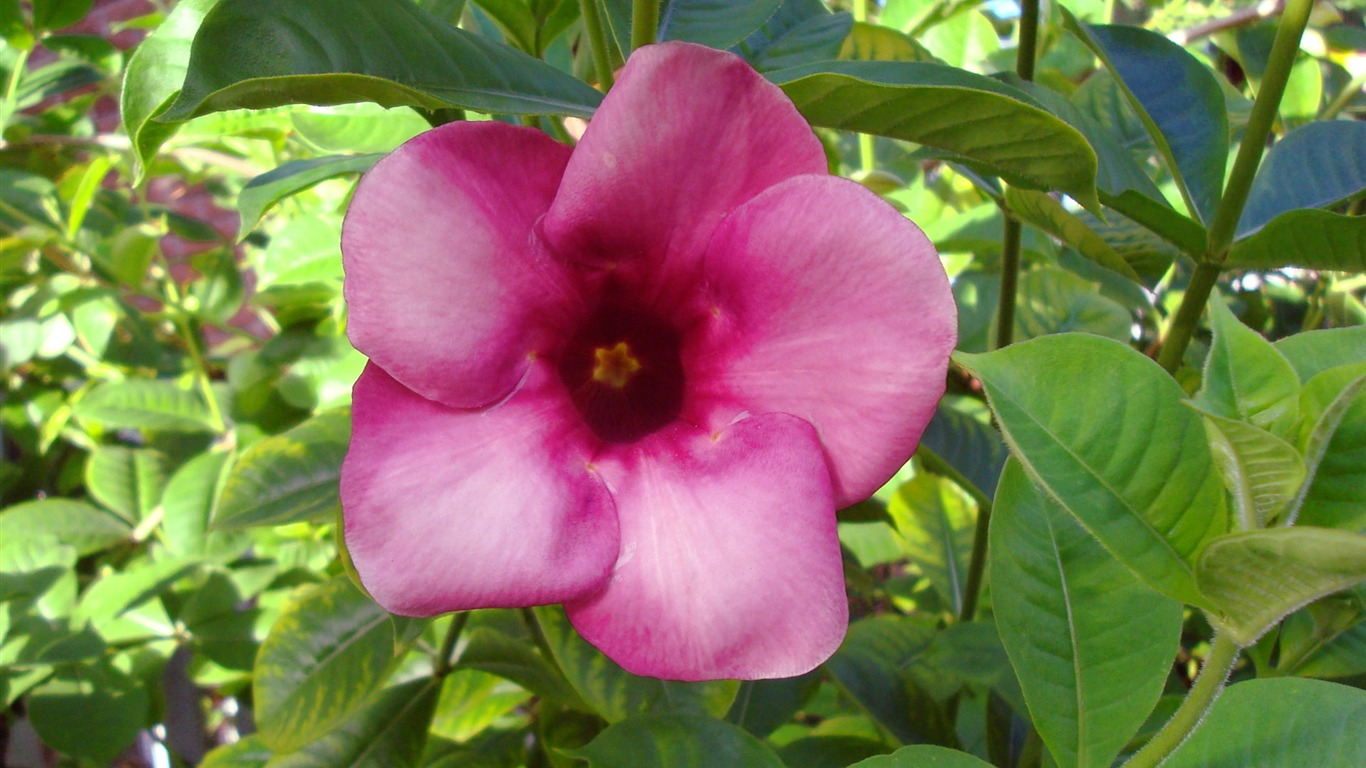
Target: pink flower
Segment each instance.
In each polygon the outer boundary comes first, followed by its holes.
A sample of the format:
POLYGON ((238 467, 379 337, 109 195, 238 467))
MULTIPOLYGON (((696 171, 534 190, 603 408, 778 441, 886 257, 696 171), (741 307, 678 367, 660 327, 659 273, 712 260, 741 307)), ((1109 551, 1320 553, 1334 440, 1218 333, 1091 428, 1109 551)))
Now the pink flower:
POLYGON ((580 634, 632 673, 675 679, 764 678, 803 674, 829 657, 846 631, 847 609, 834 509, 869 496, 910 456, 942 392, 956 318, 948 284, 933 247, 913 224, 862 186, 828 175, 823 147, 783 93, 731 54, 674 42, 635 52, 575 149, 537 131, 496 122, 453 123, 420 135, 378 163, 359 184, 342 231, 350 337, 371 360, 354 390, 354 432, 341 483, 346 542, 363 583, 380 604, 399 615, 431 615, 456 610, 562 603, 580 634))

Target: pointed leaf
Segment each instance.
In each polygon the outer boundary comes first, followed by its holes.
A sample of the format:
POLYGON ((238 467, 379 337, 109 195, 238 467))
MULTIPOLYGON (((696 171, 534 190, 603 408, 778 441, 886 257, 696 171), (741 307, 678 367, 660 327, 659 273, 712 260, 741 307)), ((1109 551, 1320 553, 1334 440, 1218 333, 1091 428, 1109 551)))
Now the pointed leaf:
POLYGON ((1028 188, 1063 191, 1088 208, 1096 210, 1096 155, 1079 132, 1032 102, 1023 92, 979 75, 939 64, 904 62, 830 62, 769 72, 768 78, 780 85, 806 118, 815 125, 887 136, 948 150, 993 168, 1009 181, 1028 188), (999 125, 1011 125, 1011 131, 998 130, 999 125))
POLYGON ((1157 364, 1120 342, 1084 334, 1065 334, 1026 341, 986 355, 956 355, 956 360, 983 380, 989 401, 1013 450, 1033 478, 1082 523, 1111 553, 1157 590, 1190 604, 1204 603, 1194 584, 1194 558, 1207 541, 1228 530, 1223 488, 1212 466, 1199 417, 1179 404, 1185 393, 1157 364), (1098 369, 1126 385, 1122 388, 1093 384, 1084 387, 1098 369))
POLYGON ((177 469, 166 484, 161 501, 164 516, 161 526, 162 541, 170 552, 180 555, 213 558, 232 559, 248 547, 251 541, 242 533, 209 531, 209 523, 216 511, 233 457, 231 452, 214 451, 205 453, 195 457, 177 469))
POLYGON ((157 451, 108 445, 96 447, 86 466, 86 487, 95 499, 130 523, 145 519, 160 503, 166 478, 165 459, 157 451))
POLYGON ((552 661, 543 658, 526 641, 515 639, 490 628, 478 627, 468 633, 468 642, 459 659, 458 668, 474 669, 493 674, 516 683, 531 692, 581 710, 591 711, 552 661))
POLYGON ((1322 270, 1356 272, 1366 271, 1366 218, 1343 215, 1321 210, 1303 209, 1284 213, 1277 216, 1255 233, 1234 245, 1225 263, 1228 267, 1267 271, 1287 267, 1297 267, 1322 270))
POLYGON ((1073 331, 1079 331, 1127 342, 1131 338, 1133 319, 1129 311, 1101 293, 1098 285, 1066 270, 1053 267, 1042 267, 1028 271, 1021 279, 1015 326, 1016 339, 1022 339, 1073 331))
POLYGON ((53 535, 60 541, 74 547, 80 556, 89 555, 130 539, 131 528, 127 521, 81 501, 55 497, 16 504, 0 511, 0 540, 13 541, 47 535, 53 535))
POLYGON ((1325 329, 1302 332, 1279 340, 1274 344, 1295 369, 1301 382, 1309 382, 1314 376, 1328 369, 1352 363, 1366 362, 1366 325, 1341 328, 1325 329))
POLYGON ((200 394, 182 387, 173 381, 130 379, 116 382, 106 382, 89 393, 74 406, 74 412, 79 417, 101 423, 110 428, 125 428, 159 430, 182 432, 212 432, 217 430, 213 417, 200 394))
POLYGON ((1010 461, 1002 478, 991 518, 990 566, 993 608, 1001 636, 1020 681, 1034 724, 1060 765, 1107 768, 1144 721, 1158 699, 1179 644, 1183 605, 1146 587, 1061 508, 1034 488, 1018 462, 1010 461))
POLYGON ((682 768, 686 766, 744 766, 748 768, 784 768, 783 763, 769 747, 744 731, 726 722, 695 715, 672 715, 668 716, 637 716, 622 721, 611 726, 583 748, 566 752, 587 762, 590 768, 682 768))
POLYGON ((588 118, 601 99, 599 92, 557 69, 520 52, 452 27, 414 4, 403 2, 376 5, 365 0, 239 0, 218 5, 204 18, 191 51, 188 74, 179 97, 161 117, 166 120, 184 120, 212 112, 243 107, 257 109, 291 103, 334 104, 369 100, 387 107, 406 106, 434 109, 453 107, 508 114, 567 114, 588 118))
POLYGON ((1221 197, 1228 152, 1228 124, 1224 97, 1217 80, 1210 70, 1179 46, 1157 33, 1134 26, 1108 25, 1081 25, 1067 10, 1062 10, 1065 26, 1100 57, 1105 66, 1116 75, 1181 189, 1183 198, 1195 209, 1191 212, 1205 222, 1210 221, 1221 197))
POLYGON ((1008 186, 1005 196, 1006 206, 1021 219, 1053 235, 1094 261, 1137 282, 1141 281, 1138 274, 1101 236, 1047 193, 1008 186))
POLYGON ((837 57, 842 60, 859 61, 892 61, 935 62, 935 57, 926 48, 904 33, 881 25, 864 22, 855 22, 837 57))
POLYGON ((240 215, 239 241, 252 231, 267 211, 283 199, 303 191, 323 181, 347 174, 362 173, 370 168, 380 158, 379 154, 342 155, 293 161, 254 178, 243 186, 238 198, 238 207, 240 215))
POLYGON ((1201 389, 1195 404, 1218 416, 1245 421, 1280 435, 1288 435, 1298 419, 1300 383, 1291 365, 1270 342, 1238 320, 1217 295, 1208 305, 1215 340, 1206 361, 1201 389))
POLYGON ((1288 678, 1250 680, 1230 686, 1215 703, 1199 730, 1163 763, 1164 768, 1248 768, 1252 766, 1274 766, 1278 768, 1322 768, 1366 765, 1366 729, 1359 726, 1366 721, 1366 691, 1328 682, 1288 678))
POLYGON ((833 13, 819 0, 784 0, 767 21, 734 48, 760 72, 835 59, 852 28, 852 15, 846 12, 833 13))
POLYGON ((1008 454, 1006 447, 999 434, 990 424, 990 412, 976 399, 950 397, 942 400, 920 440, 922 444, 952 466, 988 498, 994 495, 997 481, 1008 454))
POLYGON ((259 525, 276 525, 298 521, 323 519, 334 513, 339 504, 339 483, 341 464, 349 444, 350 430, 349 411, 337 411, 319 415, 281 434, 261 440, 249 447, 233 466, 227 481, 212 526, 217 529, 231 529, 259 525))
POLYGON ((278 752, 291 752, 327 734, 352 716, 371 699, 399 659, 393 654, 394 638, 388 614, 343 577, 308 589, 283 611, 261 647, 253 675, 253 693, 261 741, 278 752))
POLYGON ((929 745, 914 745, 902 748, 891 754, 869 758, 853 765, 848 768, 988 768, 991 764, 965 752, 929 745))
POLYGON ((887 507, 911 563, 920 569, 939 593, 951 611, 956 614, 961 610, 968 563, 971 553, 976 518, 971 505, 964 497, 952 490, 948 482, 933 475, 922 473, 900 486, 887 507))
POLYGON ((383 692, 376 701, 357 712, 333 731, 299 750, 272 760, 269 764, 272 768, 370 768, 377 765, 386 768, 415 768, 419 765, 440 688, 440 680, 430 678, 414 680, 391 688, 383 692))
POLYGON ((1354 121, 1328 121, 1311 123, 1291 131, 1268 151, 1254 179, 1247 202, 1238 225, 1236 236, 1240 239, 1256 231, 1279 215, 1297 209, 1326 208, 1356 196, 1366 189, 1366 124, 1354 121))
POLYGON ((1366 364, 1359 363, 1327 370, 1315 376, 1304 388, 1302 403, 1305 419, 1302 429, 1301 442, 1309 475, 1301 494, 1303 506, 1297 510, 1303 523, 1366 532, 1366 464, 1361 458, 1366 450, 1366 364))
POLYGON ((918 741, 923 739, 925 723, 917 721, 907 706, 907 690, 902 678, 905 668, 934 641, 936 628, 931 621, 907 617, 875 616, 854 622, 839 650, 826 663, 825 668, 852 698, 894 736, 903 741, 918 741))
POLYGON ((1244 646, 1252 644, 1267 630, 1291 612, 1323 596, 1366 580, 1366 535, 1340 530, 1297 526, 1228 534, 1212 541, 1202 553, 1197 566, 1197 582, 1201 591, 1216 608, 1217 621, 1233 640, 1244 646))
POLYGON ((660 13, 659 40, 682 40, 721 49, 728 48, 740 42, 766 22, 777 10, 783 0, 762 0, 740 4, 735 3, 731 0, 666 0, 660 13))
POLYGON ((147 688, 136 679, 106 662, 97 666, 83 665, 65 667, 61 673, 31 691, 25 699, 29 722, 45 744, 70 756, 107 766, 135 740, 140 730, 146 726, 150 703, 147 688))
POLYGON ((1201 411, 1212 455, 1227 488, 1233 498, 1235 514, 1243 530, 1265 527, 1278 516, 1300 489, 1306 477, 1305 462, 1296 448, 1268 431, 1244 422, 1201 411))

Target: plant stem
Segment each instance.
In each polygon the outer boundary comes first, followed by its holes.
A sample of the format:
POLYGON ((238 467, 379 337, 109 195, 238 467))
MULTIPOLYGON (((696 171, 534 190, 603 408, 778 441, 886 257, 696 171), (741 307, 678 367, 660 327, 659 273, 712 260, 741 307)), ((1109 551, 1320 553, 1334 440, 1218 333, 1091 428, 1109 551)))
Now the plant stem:
POLYGON ((160 266, 164 272, 163 287, 166 303, 170 309, 174 324, 185 345, 194 368, 194 378, 212 422, 215 432, 221 435, 228 431, 227 423, 219 407, 212 389, 212 382, 205 354, 201 347, 201 335, 194 319, 183 305, 181 294, 171 275, 169 265, 162 259, 160 266))
POLYGON ((993 347, 997 349, 1009 346, 1013 340, 1013 330, 1019 277, 1022 229, 1021 224, 1002 208, 1004 218, 1003 241, 1001 272, 1001 283, 996 316, 996 332, 993 347))
POLYGON ((453 668, 453 652, 460 636, 470 616, 470 612, 461 612, 454 616, 451 623, 448 627, 440 648, 433 658, 433 674, 437 677, 442 677, 448 674, 453 668))
POLYGON ((1344 88, 1337 93, 1330 103, 1326 105, 1316 120, 1333 120, 1366 86, 1366 68, 1361 73, 1356 75, 1344 88))
POLYGON ((1259 92, 1257 96, 1225 190, 1209 227, 1206 261, 1222 262, 1232 241, 1268 138, 1278 115, 1278 108, 1299 48, 1301 38, 1313 6, 1313 0, 1288 0, 1277 30, 1259 92))
POLYGON ((4 132, 17 109, 18 88, 23 75, 30 52, 28 49, 20 48, 17 53, 11 73, 4 90, 3 99, 0 103, 0 147, 5 146, 4 137, 4 132))
POLYGON ((579 0, 581 15, 599 84, 604 92, 612 87, 614 80, 607 45, 607 41, 597 0, 579 0))
POLYGON ((992 509, 992 501, 984 492, 941 457, 923 444, 917 448, 916 456, 926 470, 933 474, 948 478, 965 491, 977 504, 977 516, 972 549, 959 612, 959 620, 966 623, 974 618, 985 574, 989 525, 992 509))
POLYGON ((1194 334, 1206 303, 1220 275, 1220 267, 1209 263, 1199 263, 1183 296, 1158 355, 1157 362, 1169 373, 1174 374, 1181 364, 1185 350, 1194 334))
MULTIPOLYGON (((874 170, 876 165, 874 135, 866 133, 857 134, 860 164, 860 171, 866 174, 870 173, 874 170)), ((852 7, 853 16, 855 23, 867 21, 869 0, 854 0, 852 7)))
POLYGON ((1124 764, 1124 768, 1154 768, 1159 765, 1198 728, 1208 711, 1223 689, 1231 671, 1239 656, 1239 648, 1235 642, 1222 635, 1215 635, 1210 652, 1194 684, 1175 714, 1153 737, 1143 748, 1124 764))
POLYGON ((658 37, 659 19, 659 0, 633 0, 633 7, 631 41, 632 50, 654 43, 658 37))
POLYGON ((1040 13, 1039 0, 1022 0, 1020 4, 1021 8, 1021 14, 1018 33, 1018 42, 1016 64, 1016 72, 1022 80, 1032 81, 1034 77, 1037 49, 1038 45, 1037 40, 1039 17, 1040 13))

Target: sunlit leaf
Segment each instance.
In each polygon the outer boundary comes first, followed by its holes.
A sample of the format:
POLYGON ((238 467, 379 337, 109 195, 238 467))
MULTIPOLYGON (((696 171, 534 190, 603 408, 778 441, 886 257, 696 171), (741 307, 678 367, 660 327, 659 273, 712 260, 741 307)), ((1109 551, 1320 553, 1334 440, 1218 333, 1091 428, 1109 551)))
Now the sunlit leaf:
POLYGON ((261 440, 246 450, 233 466, 225 485, 212 525, 215 529, 227 529, 321 519, 333 515, 339 503, 339 482, 341 466, 350 439, 350 416, 348 410, 319 415, 284 433, 261 440))
POLYGON ((922 473, 900 486, 887 507, 910 562, 924 573, 951 611, 956 614, 961 610, 975 526, 975 516, 969 501, 952 491, 946 482, 932 475, 922 473))
POLYGON ((415 768, 419 765, 441 682, 435 679, 416 679, 383 691, 377 700, 355 713, 330 733, 292 753, 278 757, 270 762, 271 768, 369 768, 374 765, 389 768, 415 768))
POLYGON ((1280 214, 1253 234, 1233 246, 1225 263, 1230 267, 1258 270, 1270 270, 1288 267, 1354 272, 1366 271, 1366 218, 1343 215, 1322 210, 1303 209, 1280 214))
POLYGON ((1045 192, 1008 187, 1005 196, 1006 206, 1019 218, 1057 237, 1083 254, 1105 267, 1137 281, 1141 278, 1102 236, 1093 230, 1081 219, 1069 211, 1059 202, 1045 192))
POLYGON ((214 432, 216 428, 213 417, 199 392, 193 391, 168 380, 131 379, 117 382, 106 382, 89 393, 75 405, 75 412, 78 417, 101 423, 111 428, 135 428, 181 432, 214 432))
POLYGON ((127 521, 82 501, 54 497, 21 503, 0 511, 0 539, 13 541, 47 535, 51 535, 72 546, 83 556, 106 549, 129 539, 131 529, 127 521))
POLYGON ((1306 477, 1305 462, 1296 448, 1270 432, 1246 422, 1201 412, 1213 459, 1234 502, 1234 512, 1242 528, 1264 527, 1277 517, 1300 489, 1306 477))
POLYGON ((1288 360, 1259 334, 1241 323, 1217 295, 1208 305, 1215 338, 1203 371, 1202 388, 1196 399, 1197 404, 1218 416, 1242 420, 1280 435, 1288 435, 1298 418, 1300 382, 1288 360))

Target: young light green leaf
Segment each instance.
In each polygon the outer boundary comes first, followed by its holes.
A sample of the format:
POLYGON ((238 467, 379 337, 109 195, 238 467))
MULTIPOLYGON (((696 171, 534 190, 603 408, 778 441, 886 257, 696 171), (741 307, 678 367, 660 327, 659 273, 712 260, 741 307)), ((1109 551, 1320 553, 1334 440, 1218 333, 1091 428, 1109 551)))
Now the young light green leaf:
POLYGON ((1300 383, 1290 363, 1262 336, 1241 323, 1219 297, 1208 304, 1214 340, 1204 368, 1202 388, 1195 401, 1204 410, 1225 418, 1242 420, 1279 435, 1288 436, 1298 420, 1300 383))
POLYGON ((169 105, 178 93, 185 78, 190 55, 191 43, 205 15, 217 4, 219 0, 182 0, 176 4, 162 24, 139 45, 129 60, 120 97, 120 110, 125 131, 132 141, 136 181, 141 181, 151 160, 159 148, 178 129, 174 124, 154 121, 169 105))
POLYGON ((1045 192, 1020 189, 1012 186, 1006 189, 1005 200, 1006 206, 1019 218, 1053 235, 1098 263, 1135 281, 1140 282, 1138 274, 1098 233, 1094 231, 1082 220, 1070 212, 1057 200, 1045 192))
POLYGON ((1202 415, 1212 456, 1233 499, 1236 518, 1243 530, 1264 527, 1281 514, 1303 485, 1306 477, 1305 462, 1296 448, 1270 432, 1245 422, 1212 414, 1190 403, 1202 415))
POLYGON ((295 107, 290 110, 290 118, 298 137, 319 153, 381 154, 390 152, 406 141, 431 128, 430 124, 414 110, 404 107, 388 109, 372 103, 362 102, 324 107, 295 107))
POLYGON ((1041 267, 1028 271, 1020 280, 1015 329, 1016 339, 1024 339, 1059 333, 1078 331, 1127 342, 1132 336, 1133 317, 1129 311, 1100 292, 1099 286, 1072 272, 1054 267, 1041 267))
POLYGON ((921 473, 899 487, 888 505, 888 510, 911 563, 924 573, 951 611, 956 614, 961 610, 966 573, 972 547, 975 519, 971 505, 964 497, 954 492, 947 481, 926 473, 921 473))
POLYGON ((1281 214, 1298 209, 1327 208, 1366 191, 1366 123, 1348 120, 1311 123, 1291 131, 1268 151, 1254 180, 1235 235, 1240 239, 1256 231, 1281 214))
POLYGON ((1061 9, 1065 27, 1092 50, 1116 77, 1175 179, 1192 215, 1208 223, 1220 199, 1228 153, 1228 124, 1223 92, 1211 71, 1183 49, 1158 33, 1132 26, 1110 25, 1083 25, 1065 9, 1061 9))
POLYGON ((1194 558, 1208 541, 1228 530, 1223 487, 1212 467, 1199 417, 1179 404, 1185 393, 1157 364, 1119 342, 1085 334, 1063 334, 1026 341, 986 355, 959 354, 954 358, 982 380, 990 403, 1013 450, 1033 478, 1083 524, 1116 557, 1157 590, 1190 604, 1206 603, 1194 585, 1194 558), (1096 369, 1125 382, 1124 388, 1077 383, 1091 381, 1096 369))
POLYGON ((440 679, 422 678, 397 685, 382 692, 378 699, 354 714, 333 731, 296 751, 277 757, 270 762, 271 768, 370 768, 377 765, 386 768, 415 768, 419 765, 440 688, 440 679))
POLYGON ((191 50, 188 72, 180 95, 161 117, 167 120, 181 120, 225 109, 270 107, 291 103, 335 104, 370 100, 386 107, 410 106, 428 109, 467 108, 485 112, 516 114, 565 114, 588 118, 601 100, 601 94, 577 79, 525 54, 455 28, 412 3, 387 3, 379 7, 364 0, 239 0, 218 6, 204 18, 191 50))
POLYGON ((185 388, 170 380, 130 379, 103 383, 84 397, 73 407, 76 415, 115 429, 124 428, 159 430, 177 432, 214 432, 218 429, 212 414, 199 393, 185 388))
POLYGON ((322 519, 334 513, 339 503, 339 483, 341 464, 349 444, 350 430, 349 411, 335 411, 316 416, 284 433, 261 440, 246 450, 234 465, 224 487, 212 527, 220 530, 322 519))
POLYGON ((836 61, 769 72, 768 78, 781 86, 805 117, 815 125, 887 136, 947 150, 992 168, 1010 182, 1026 188, 1063 191, 1091 210, 1100 210, 1095 187, 1097 156, 1078 131, 1037 105, 1025 93, 985 77, 943 65, 929 63, 836 61), (996 129, 1003 123, 1012 126, 1009 132, 996 129))
POLYGON ((329 733, 367 705, 398 661, 393 652, 394 637, 388 614, 343 577, 308 589, 283 611, 259 651, 253 678, 253 692, 261 741, 277 752, 291 752, 329 733))
POLYGON ((131 527, 127 521, 84 502, 72 499, 54 497, 17 504, 0 511, 0 540, 13 541, 47 535, 55 536, 59 540, 74 547, 80 556, 92 554, 128 540, 131 533, 131 527))
POLYGON ((1298 526, 1234 533, 1213 540, 1201 554, 1196 571, 1198 588, 1215 607, 1216 615, 1213 619, 1231 638, 1243 646, 1250 645, 1289 613, 1323 596, 1366 580, 1366 535, 1342 530, 1298 526))
POLYGON ((170 552, 180 555, 227 560, 239 555, 251 542, 245 533, 209 531, 209 523, 214 517, 234 456, 228 451, 211 451, 196 456, 177 469, 166 483, 161 502, 164 515, 161 527, 162 541, 170 552))
POLYGON ((585 746, 568 753, 587 762, 590 768, 672 768, 676 766, 744 766, 748 768, 784 768, 783 763, 769 747, 744 731, 726 722, 696 715, 634 716, 614 724, 585 746))
POLYGON ((1144 721, 1158 699, 1179 643, 1183 605, 1146 587, 1060 507, 1034 488, 1019 463, 1008 461, 993 507, 989 552, 993 608, 1002 639, 1020 681, 1034 724, 1060 765, 1107 768, 1144 721))
POLYGON ((1329 682, 1289 678, 1247 680, 1231 686, 1217 700, 1200 728, 1163 763, 1164 768, 1248 768, 1252 766, 1274 766, 1278 768, 1318 768, 1366 765, 1366 729, 1359 727, 1366 719, 1366 691, 1329 682))
POLYGON ((86 466, 85 480, 87 488, 94 498, 128 522, 133 523, 146 519, 160 503, 166 478, 165 459, 160 453, 150 449, 138 449, 121 446, 101 445, 94 450, 86 466))
POLYGON ((1331 368, 1315 376, 1305 386, 1301 400, 1304 417, 1300 438, 1309 477, 1296 498, 1288 521, 1293 523, 1300 514, 1304 523, 1366 532, 1366 506, 1361 501, 1366 498, 1366 465, 1360 459, 1366 443, 1366 362, 1331 368))
POLYGON ((1329 369, 1352 363, 1366 362, 1366 325, 1306 331, 1279 340, 1274 344, 1295 369, 1301 382, 1308 382, 1318 374, 1329 369))
POLYGON ((729 0, 666 0, 660 14, 659 40, 678 40, 696 43, 719 49, 728 49, 743 40, 771 18, 783 0, 762 0, 739 4, 729 0))
POLYGON ((1290 267, 1338 271, 1359 272, 1366 271, 1366 219, 1313 209, 1301 209, 1280 214, 1253 234, 1233 246, 1225 263, 1227 267, 1257 270, 1268 270, 1290 267))
POLYGON ((855 22, 838 55, 839 60, 860 61, 936 62, 935 57, 922 45, 907 35, 897 30, 878 24, 863 22, 855 22))
POLYGON ((902 748, 891 754, 869 758, 848 767, 850 768, 987 768, 990 764, 968 753, 943 747, 927 745, 915 745, 902 748))

